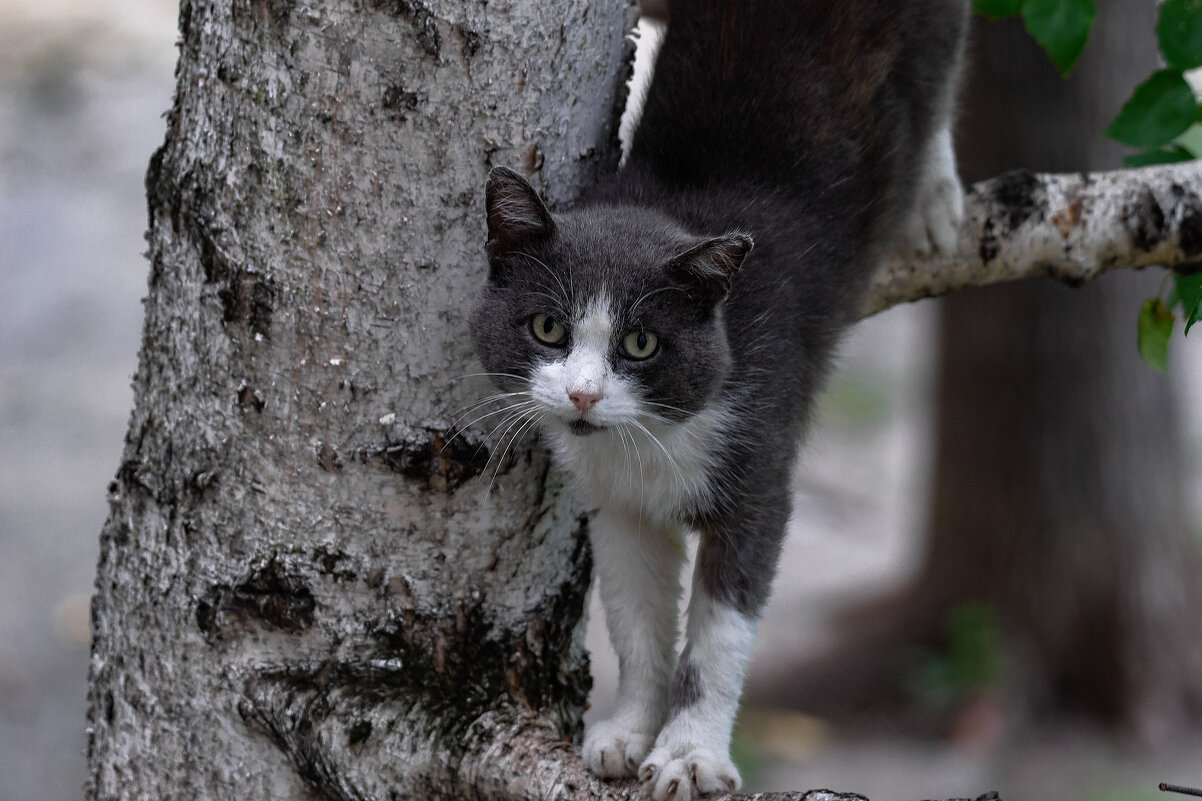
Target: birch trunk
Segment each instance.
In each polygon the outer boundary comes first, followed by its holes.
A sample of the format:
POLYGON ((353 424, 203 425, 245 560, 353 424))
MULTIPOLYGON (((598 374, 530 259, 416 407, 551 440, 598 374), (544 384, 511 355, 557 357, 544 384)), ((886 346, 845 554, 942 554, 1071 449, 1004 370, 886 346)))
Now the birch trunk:
POLYGON ((513 760, 498 732, 522 732, 526 742, 560 741, 576 732, 590 682, 579 630, 590 567, 582 526, 540 452, 523 446, 501 456, 475 440, 446 441, 455 411, 480 395, 482 380, 448 381, 474 370, 465 317, 484 272, 482 188, 490 165, 511 164, 544 181, 555 204, 616 163, 616 128, 630 9, 621 3, 403 0, 319 3, 183 0, 177 94, 165 142, 148 169, 150 277, 135 405, 101 540, 90 673, 89 799, 441 798, 461 795, 480 773, 513 760), (466 480, 489 470, 496 480, 466 480))

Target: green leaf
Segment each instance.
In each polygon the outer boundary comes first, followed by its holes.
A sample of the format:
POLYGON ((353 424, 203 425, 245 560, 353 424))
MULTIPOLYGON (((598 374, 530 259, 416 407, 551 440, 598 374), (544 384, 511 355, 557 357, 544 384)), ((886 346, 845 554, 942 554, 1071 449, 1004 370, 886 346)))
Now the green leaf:
POLYGON ((1159 147, 1185 131, 1194 123, 1198 113, 1198 105, 1191 88, 1179 70, 1166 69, 1158 71, 1137 87, 1116 118, 1104 132, 1107 136, 1130 146, 1148 148, 1159 147))
POLYGON ((1174 275, 1175 285, 1170 296, 1170 306, 1175 302, 1180 304, 1183 317, 1186 321, 1184 332, 1187 336, 1190 329, 1202 316, 1202 271, 1188 275, 1174 275))
POLYGON ((990 19, 994 21, 1018 15, 1022 11, 1023 0, 973 0, 972 5, 973 11, 984 14, 990 19))
POLYGON ((1174 144, 1166 147, 1150 150, 1129 156, 1124 159, 1124 166, 1128 168, 1134 168, 1159 164, 1175 163, 1193 160, 1195 156, 1183 146, 1174 144))
POLYGON ((1188 129, 1174 140, 1174 143, 1180 145, 1190 152, 1196 157, 1202 153, 1202 125, 1196 123, 1188 129))
POLYGON ((1094 0, 1022 0, 1022 14, 1026 29, 1048 54, 1062 74, 1067 74, 1076 62, 1088 39, 1090 30, 1098 11, 1094 0))
POLYGON ((1161 51, 1169 65, 1180 70, 1188 70, 1202 65, 1202 0, 1166 0, 1161 6, 1159 19, 1156 29, 1161 51))
POLYGON ((1163 373, 1167 373, 1168 346, 1175 317, 1159 298, 1151 298, 1142 305, 1138 323, 1138 346, 1140 354, 1149 366, 1163 373))

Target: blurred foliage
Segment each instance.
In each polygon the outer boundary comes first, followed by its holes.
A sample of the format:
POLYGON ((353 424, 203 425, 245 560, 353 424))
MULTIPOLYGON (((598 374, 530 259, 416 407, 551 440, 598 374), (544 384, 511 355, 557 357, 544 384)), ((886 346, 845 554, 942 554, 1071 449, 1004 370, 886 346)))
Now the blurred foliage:
POLYGON ((1154 788, 1108 788, 1103 790, 1087 794, 1082 797, 1082 801, 1168 801, 1165 795, 1154 788))
POLYGON ((738 770, 745 786, 752 783, 763 767, 763 755, 754 738, 747 733, 742 726, 736 724, 732 737, 730 749, 730 757, 738 770))
POLYGON ((990 606, 977 602, 967 602, 951 608, 944 626, 945 643, 943 651, 930 654, 919 666, 913 679, 914 689, 922 696, 937 702, 959 702, 993 685, 999 675, 1001 666, 1001 640, 996 614, 990 606))

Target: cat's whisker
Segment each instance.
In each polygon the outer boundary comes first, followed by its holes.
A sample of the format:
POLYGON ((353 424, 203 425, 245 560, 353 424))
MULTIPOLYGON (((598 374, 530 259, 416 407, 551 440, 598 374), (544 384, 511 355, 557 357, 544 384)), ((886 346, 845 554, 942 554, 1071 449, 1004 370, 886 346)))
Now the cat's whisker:
MULTIPOLYGON (((638 472, 640 495, 640 507, 642 504, 642 489, 644 482, 644 472, 642 460, 636 444, 624 425, 617 425, 613 427, 619 436, 623 450, 623 462, 629 466, 629 450, 627 445, 628 441, 634 453, 639 466, 638 472)), ((634 470, 627 470, 628 480, 628 491, 633 490, 634 470)))
POLYGON ((482 377, 497 377, 512 378, 518 380, 526 380, 523 376, 517 374, 501 372, 478 372, 474 373, 465 374, 451 378, 446 381, 444 386, 448 385, 471 378, 482 377))
POLYGON ((515 421, 535 411, 538 406, 533 401, 511 405, 498 412, 509 412, 509 414, 504 418, 486 435, 478 446, 475 452, 478 456, 480 451, 487 443, 492 442, 500 443, 508 429, 502 433, 500 437, 496 437, 496 432, 504 426, 510 425, 515 421))
POLYGON ((688 417, 696 413, 670 404, 643 399, 641 402, 646 405, 655 406, 676 412, 686 417, 688 417))
POLYGON ((532 291, 528 293, 530 297, 536 297, 545 298, 548 302, 548 307, 546 311, 553 312, 552 316, 565 320, 571 317, 570 311, 565 304, 566 302, 564 298, 557 297, 549 292, 536 291, 532 291))
POLYGON ((674 286, 665 286, 647 292, 634 302, 630 308, 627 314, 633 314, 640 304, 651 297, 662 292, 669 291, 677 291, 686 292, 682 287, 674 286))
POLYGON ((515 423, 534 411, 537 407, 536 403, 532 401, 521 404, 518 404, 508 407, 503 411, 511 412, 497 424, 492 430, 487 438, 490 441, 496 442, 498 445, 503 441, 505 436, 515 423), (496 432, 503 427, 506 429, 497 437, 496 432))
POLYGON ((655 435, 641 423, 633 419, 630 423, 644 433, 664 454, 676 477, 683 484, 688 483, 673 455, 655 435))
POLYGON ((648 418, 655 422, 662 423, 669 425, 674 424, 674 421, 661 415, 656 414, 642 409, 640 416, 648 418))
MULTIPOLYGON (((480 456, 481 449, 491 441, 501 441, 493 439, 493 434, 495 434, 497 429, 503 426, 515 416, 520 417, 530 413, 535 410, 531 408, 533 404, 528 403, 524 404, 516 404, 501 411, 510 411, 511 415, 502 420, 480 442, 477 446, 473 456, 480 456), (517 409, 517 411, 512 410, 517 409)), ((505 434, 501 434, 501 438, 505 438, 505 434)), ((494 446, 493 453, 497 452, 494 446)), ((446 442, 450 445, 450 439, 446 442)), ((489 459, 492 459, 492 455, 489 455, 489 459)), ((458 437, 458 432, 455 437, 458 437)))
POLYGON ((455 420, 449 428, 455 429, 455 434, 444 442, 443 449, 452 442, 452 441, 481 421, 492 416, 535 404, 535 401, 531 400, 512 404, 503 407, 483 414, 477 417, 465 426, 456 428, 457 421, 473 412, 466 413, 455 420))
MULTIPOLYGON (((488 440, 497 443, 489 459, 497 458, 497 466, 494 470, 493 481, 503 462, 509 447, 505 443, 505 438, 514 427, 529 416, 537 414, 537 409, 527 408, 512 414, 501 421, 490 433, 488 440), (493 437, 502 426, 506 427, 499 437, 493 437), (501 456, 496 456, 500 450, 501 456)), ((492 481, 490 481, 489 490, 491 491, 492 481)))
MULTIPOLYGON (((542 268, 554 278, 559 287, 565 301, 570 300, 570 295, 565 288, 561 279, 558 274, 542 261, 536 257, 524 251, 519 251, 515 255, 523 256, 542 268)), ((571 279, 571 274, 569 271, 569 282, 571 279)))
POLYGON ((452 422, 452 426, 456 424, 459 420, 476 410, 485 405, 503 400, 507 398, 522 396, 532 396, 531 391, 518 391, 516 392, 496 393, 470 403, 455 410, 451 413, 458 415, 452 422))
POLYGON ((510 449, 531 426, 541 419, 543 413, 537 409, 529 413, 529 417, 520 425, 510 438, 501 456, 498 460, 486 494, 490 494, 501 469, 504 465, 510 449))

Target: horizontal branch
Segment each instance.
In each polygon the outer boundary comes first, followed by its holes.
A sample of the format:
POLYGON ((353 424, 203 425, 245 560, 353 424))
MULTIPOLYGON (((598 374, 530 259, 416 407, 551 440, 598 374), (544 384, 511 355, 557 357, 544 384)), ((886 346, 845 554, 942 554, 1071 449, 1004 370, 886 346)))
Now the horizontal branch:
POLYGON ((873 279, 861 311, 865 317, 892 306, 969 287, 1036 277, 1051 277, 1076 285, 1112 269, 1157 265, 1175 269, 1190 268, 1202 259, 1202 200, 1192 187, 1202 186, 1202 160, 1176 164, 1110 172, 1050 175, 1016 170, 970 187, 965 194, 965 218, 954 254, 888 258, 873 279))
MULTIPOLYGON (((482 797, 495 801, 647 801, 650 797, 643 793, 634 779, 614 781, 601 780, 590 773, 580 756, 579 748, 563 740, 549 737, 546 729, 537 725, 519 723, 506 732, 498 732, 485 752, 474 758, 470 757, 461 764, 460 771, 463 781, 482 797)), ((705 796, 706 801, 868 801, 862 795, 825 790, 746 794, 728 794, 705 796)), ((977 797, 976 801, 1001 801, 996 792, 989 792, 977 797)))

